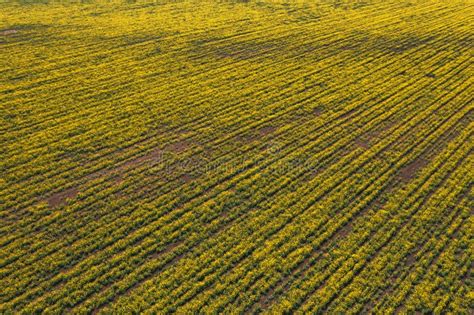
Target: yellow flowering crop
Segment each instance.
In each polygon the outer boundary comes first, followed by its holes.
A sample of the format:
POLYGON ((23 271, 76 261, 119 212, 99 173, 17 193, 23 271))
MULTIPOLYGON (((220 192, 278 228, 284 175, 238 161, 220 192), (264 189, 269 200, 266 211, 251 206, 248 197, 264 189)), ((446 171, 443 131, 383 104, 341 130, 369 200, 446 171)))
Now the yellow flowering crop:
POLYGON ((0 137, 1 141, 0 214, 0 314, 118 313, 177 314, 212 313, 331 313, 470 313, 474 307, 472 274, 473 258, 473 76, 474 2, 463 0, 250 0, 13 1, 0 1, 0 137))

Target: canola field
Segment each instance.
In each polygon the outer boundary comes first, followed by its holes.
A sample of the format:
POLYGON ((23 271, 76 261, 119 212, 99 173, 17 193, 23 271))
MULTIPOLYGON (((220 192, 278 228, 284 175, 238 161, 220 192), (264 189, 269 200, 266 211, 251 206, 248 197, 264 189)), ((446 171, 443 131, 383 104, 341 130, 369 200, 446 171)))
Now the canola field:
POLYGON ((72 314, 314 313, 471 313, 474 308, 473 258, 474 106, 473 76, 474 2, 457 0, 292 0, 75 1, 5 1, 0 4, 0 108, 1 112, 0 245, 0 314, 72 314))

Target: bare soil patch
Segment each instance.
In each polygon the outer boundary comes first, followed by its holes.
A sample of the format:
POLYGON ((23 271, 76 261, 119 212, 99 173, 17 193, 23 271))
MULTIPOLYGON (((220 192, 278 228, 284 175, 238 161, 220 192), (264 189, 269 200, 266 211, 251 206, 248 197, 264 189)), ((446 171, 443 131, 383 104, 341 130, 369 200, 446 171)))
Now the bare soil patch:
POLYGON ((48 202, 49 206, 55 208, 63 205, 67 203, 67 199, 72 199, 76 197, 78 195, 79 191, 76 187, 71 187, 73 188, 70 188, 54 194, 46 199, 47 203, 48 202))
POLYGON ((185 140, 183 140, 175 143, 171 144, 166 147, 166 150, 168 150, 175 153, 179 153, 183 152, 189 147, 189 143, 185 140))
POLYGON ((142 156, 137 157, 130 160, 126 162, 118 168, 120 170, 145 163, 146 162, 155 162, 159 161, 162 157, 162 151, 159 149, 155 149, 142 156))
POLYGON ((237 135, 237 140, 242 143, 245 144, 249 144, 257 140, 257 138, 253 136, 247 135, 239 135, 238 137, 237 135))
POLYGON ((422 158, 417 158, 417 159, 411 162, 402 168, 399 172, 399 177, 401 178, 402 182, 408 182, 413 179, 416 175, 416 173, 428 164, 428 161, 422 158))
POLYGON ((353 227, 352 226, 352 222, 349 222, 349 223, 345 225, 339 230, 338 234, 340 239, 346 238, 348 234, 352 231, 353 227))
POLYGON ((369 144, 367 142, 360 138, 357 138, 354 142, 356 145, 357 146, 364 149, 368 149, 369 148, 369 144))
POLYGON ((416 252, 413 252, 411 253, 407 256, 406 263, 407 266, 413 266, 411 265, 415 264, 416 260, 416 252))
POLYGON ((188 183, 192 181, 193 179, 191 175, 187 174, 183 174, 180 178, 183 183, 188 183))
POLYGON ((277 129, 276 127, 270 126, 265 126, 267 127, 263 127, 259 129, 259 132, 261 136, 265 136, 275 132, 277 129))
POLYGON ((150 259, 156 259, 162 255, 166 254, 170 252, 176 248, 178 246, 184 242, 181 240, 170 244, 164 249, 161 251, 155 253, 149 256, 150 259))
POLYGON ((10 29, 6 30, 0 31, 0 35, 6 36, 18 33, 18 30, 14 29, 10 29))
POLYGON ((249 135, 244 134, 237 136, 237 140, 242 143, 247 144, 254 142, 260 138, 273 133, 277 130, 277 128, 273 126, 265 126, 257 130, 257 133, 249 135))
POLYGON ((114 183, 115 185, 119 185, 123 183, 124 181, 123 177, 119 175, 114 178, 114 183))
POLYGON ((317 117, 321 116, 323 112, 323 110, 321 108, 317 107, 312 110, 312 114, 317 117))

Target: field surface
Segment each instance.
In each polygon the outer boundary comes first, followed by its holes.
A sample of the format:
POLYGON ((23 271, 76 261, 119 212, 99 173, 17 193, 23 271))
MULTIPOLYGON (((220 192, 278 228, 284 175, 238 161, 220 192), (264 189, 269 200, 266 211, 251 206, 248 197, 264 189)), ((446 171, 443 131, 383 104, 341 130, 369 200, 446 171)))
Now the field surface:
POLYGON ((271 313, 405 313, 422 312, 470 314, 474 307, 473 193, 474 1, 378 0, 255 1, 160 1, 59 2, 7 1, 0 4, 0 314, 65 313, 271 313))

